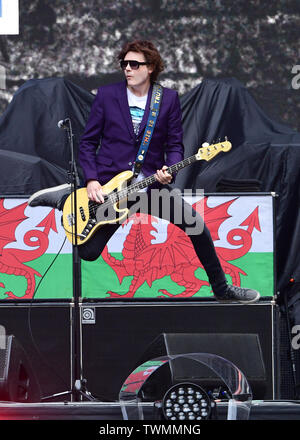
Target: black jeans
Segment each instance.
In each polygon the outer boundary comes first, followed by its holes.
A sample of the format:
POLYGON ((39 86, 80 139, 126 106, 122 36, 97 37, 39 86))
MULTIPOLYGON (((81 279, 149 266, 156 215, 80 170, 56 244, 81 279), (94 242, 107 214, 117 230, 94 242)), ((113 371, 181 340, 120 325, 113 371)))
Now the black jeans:
MULTIPOLYGON (((222 294, 227 286, 226 278, 215 250, 214 244, 209 231, 205 224, 201 215, 188 203, 183 198, 180 192, 172 190, 168 185, 164 185, 163 191, 160 194, 160 199, 157 199, 157 191, 152 190, 140 196, 147 200, 146 203, 141 203, 137 206, 136 200, 127 202, 130 209, 130 214, 137 212, 148 214, 167 220, 174 224, 182 230, 187 233, 194 247, 195 251, 207 274, 214 292, 218 294, 222 294)), ((89 261, 93 261, 99 257, 108 241, 119 227, 121 223, 114 223, 101 226, 88 241, 78 247, 79 256, 84 260, 89 261)))

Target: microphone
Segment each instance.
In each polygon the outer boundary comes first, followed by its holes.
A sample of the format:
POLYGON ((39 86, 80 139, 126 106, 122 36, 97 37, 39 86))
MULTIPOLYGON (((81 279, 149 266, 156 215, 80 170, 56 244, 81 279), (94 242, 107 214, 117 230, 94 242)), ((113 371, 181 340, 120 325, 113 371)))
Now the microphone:
POLYGON ((68 126, 70 121, 70 118, 65 118, 67 119, 60 120, 57 125, 59 127, 57 128, 67 129, 70 127, 68 126))

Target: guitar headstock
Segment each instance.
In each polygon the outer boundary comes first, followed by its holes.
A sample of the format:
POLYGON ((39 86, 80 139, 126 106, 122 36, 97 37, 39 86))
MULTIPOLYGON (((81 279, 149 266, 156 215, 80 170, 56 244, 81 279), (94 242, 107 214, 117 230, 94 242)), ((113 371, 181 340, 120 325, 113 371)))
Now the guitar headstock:
POLYGON ((199 160, 204 160, 209 161, 222 151, 225 152, 229 151, 231 149, 232 145, 227 139, 227 137, 226 136, 225 141, 210 145, 207 143, 202 144, 202 148, 199 148, 198 152, 196 155, 196 159, 199 160))

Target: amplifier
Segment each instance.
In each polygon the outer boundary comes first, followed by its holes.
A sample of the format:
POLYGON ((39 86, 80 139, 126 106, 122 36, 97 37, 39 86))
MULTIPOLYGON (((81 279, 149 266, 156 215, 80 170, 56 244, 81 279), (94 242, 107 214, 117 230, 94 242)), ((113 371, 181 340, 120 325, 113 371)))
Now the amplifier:
MULTIPOLYGON (((185 300, 181 302, 120 303, 116 302, 103 303, 87 302, 82 304, 82 361, 83 375, 87 380, 88 388, 91 393, 102 400, 117 400, 122 385, 133 370, 145 360, 176 352, 210 352, 226 358, 235 364, 244 373, 253 389, 254 398, 265 399, 276 399, 280 397, 279 321, 280 311, 273 301, 247 305, 210 303, 206 302, 190 302, 185 300)), ((172 381, 189 378, 180 365, 173 373, 172 381)), ((208 376, 201 379, 211 379, 208 376)))
MULTIPOLYGON (((25 370, 31 371, 30 376, 34 375, 40 387, 40 394, 41 398, 57 393, 67 391, 71 389, 71 369, 72 361, 71 338, 71 307, 69 303, 37 303, 7 302, 0 304, 0 323, 1 329, 9 338, 13 337, 11 346, 14 350, 10 350, 11 354, 17 352, 14 356, 15 360, 24 363, 25 370), (26 358, 26 363, 21 359, 26 358)), ((15 362, 6 363, 10 370, 6 373, 12 378, 15 362)), ((30 394, 34 390, 29 390, 30 394)), ((6 344, 7 348, 11 347, 6 344)), ((7 354, 10 352, 6 349, 7 354)))

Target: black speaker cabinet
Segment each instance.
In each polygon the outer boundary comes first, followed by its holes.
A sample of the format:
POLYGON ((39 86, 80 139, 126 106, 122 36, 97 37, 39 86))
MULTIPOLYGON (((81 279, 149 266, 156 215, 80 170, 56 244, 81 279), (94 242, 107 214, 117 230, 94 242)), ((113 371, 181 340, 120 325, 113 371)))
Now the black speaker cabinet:
POLYGON ((40 402, 41 396, 40 387, 37 378, 29 360, 23 348, 12 334, 2 338, 0 350, 0 401, 8 401, 28 403, 31 402, 40 402))
MULTIPOLYGON (((19 362, 21 378, 26 379, 29 367, 32 374, 29 378, 33 384, 33 374, 40 387, 40 394, 41 398, 71 389, 71 307, 69 303, 34 303, 8 302, 0 302, 0 324, 2 331, 4 330, 7 336, 14 335, 8 342, 7 347, 10 351, 10 359, 6 358, 9 363, 8 378, 17 378, 16 366, 19 362), (24 361, 25 357, 29 362, 24 361)), ((9 352, 2 351, 2 372, 4 372, 4 362, 5 356, 9 356, 9 352)), ((3 382, 3 391, 6 386, 3 382)), ((0 389, 0 400, 2 399, 0 389)), ((6 396, 8 389, 6 387, 6 396)))
MULTIPOLYGON (((243 371, 253 388, 255 399, 280 399, 279 322, 279 309, 273 302, 261 302, 257 304, 245 305, 189 301, 169 302, 129 303, 82 303, 82 348, 83 374, 87 381, 89 392, 103 400, 116 400, 122 385, 134 368, 144 360, 173 352, 209 352, 227 358, 243 371)), ((188 379, 180 364, 172 374, 172 380, 188 379)), ((208 372, 201 379, 211 379, 208 372)), ((192 370, 192 375, 200 374, 192 370)))

